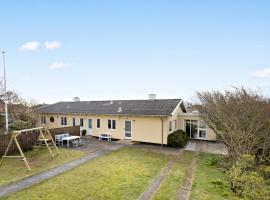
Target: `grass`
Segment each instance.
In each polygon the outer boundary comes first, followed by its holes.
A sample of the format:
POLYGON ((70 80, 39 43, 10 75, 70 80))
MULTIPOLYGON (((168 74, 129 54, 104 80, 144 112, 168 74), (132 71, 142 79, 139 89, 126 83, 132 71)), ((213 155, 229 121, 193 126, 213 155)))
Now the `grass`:
POLYGON ((228 180, 226 174, 218 170, 215 166, 211 164, 211 161, 215 156, 211 154, 200 153, 197 158, 197 162, 195 170, 195 173, 193 181, 193 185, 190 198, 192 200, 206 200, 210 199, 213 200, 227 200, 236 199, 236 198, 233 193, 230 189, 229 181, 228 180))
POLYGON ((176 158, 176 162, 175 164, 169 172, 154 195, 153 194, 152 200, 169 200, 176 199, 176 196, 179 189, 183 181, 186 172, 194 154, 191 152, 187 152, 185 151, 176 158))
POLYGON ((24 178, 38 173, 57 166, 59 165, 67 162, 81 157, 85 155, 85 153, 79 151, 64 149, 58 149, 62 152, 54 158, 53 160, 47 149, 40 149, 40 150, 33 152, 34 151, 29 151, 25 153, 28 161, 32 170, 30 171, 25 167, 25 163, 22 161, 18 159, 12 158, 5 158, 1 167, 0 168, 0 186, 1 186, 20 180, 24 178))
POLYGON ((153 179, 162 169, 167 163, 171 156, 150 151, 145 149, 133 148, 123 148, 84 164, 56 177, 18 192, 10 196, 2 198, 12 200, 29 199, 33 200, 37 199, 41 200, 62 199, 68 200, 71 199, 117 199, 115 200, 124 199, 130 200, 133 199, 137 199, 139 195, 143 192, 153 179))

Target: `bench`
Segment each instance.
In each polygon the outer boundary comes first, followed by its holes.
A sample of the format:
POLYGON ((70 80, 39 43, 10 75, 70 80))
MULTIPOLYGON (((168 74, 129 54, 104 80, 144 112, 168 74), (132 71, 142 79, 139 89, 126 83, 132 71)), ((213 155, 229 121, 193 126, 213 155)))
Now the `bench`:
POLYGON ((105 140, 110 141, 111 141, 111 134, 107 133, 104 133, 99 136, 99 140, 107 139, 105 140))

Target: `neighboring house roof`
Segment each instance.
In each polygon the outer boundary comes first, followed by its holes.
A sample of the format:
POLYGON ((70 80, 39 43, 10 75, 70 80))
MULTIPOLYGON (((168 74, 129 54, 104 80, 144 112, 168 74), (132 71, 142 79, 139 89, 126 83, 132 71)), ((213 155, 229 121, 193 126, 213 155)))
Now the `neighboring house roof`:
POLYGON ((186 106, 186 109, 188 113, 191 113, 195 111, 195 112, 200 110, 201 106, 202 105, 196 104, 192 105, 186 106))
POLYGON ((158 116, 171 115, 172 113, 179 104, 184 112, 186 112, 185 108, 181 100, 182 99, 156 99, 154 100, 124 100, 102 101, 83 101, 73 102, 75 101, 69 102, 59 102, 39 109, 41 113, 57 113, 61 114, 70 113, 101 114, 116 115, 156 115, 158 116))
POLYGON ((44 107, 46 107, 50 105, 51 104, 47 104, 43 103, 44 104, 38 104, 34 106, 30 107, 32 108, 32 111, 36 111, 44 107))

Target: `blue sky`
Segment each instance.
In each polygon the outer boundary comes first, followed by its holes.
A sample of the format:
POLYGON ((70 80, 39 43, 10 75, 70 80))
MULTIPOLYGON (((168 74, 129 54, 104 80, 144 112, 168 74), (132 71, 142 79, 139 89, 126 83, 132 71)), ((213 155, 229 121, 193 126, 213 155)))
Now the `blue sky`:
POLYGON ((228 1, 180 1, 137 0, 131 1, 81 1, 15 1, 11 0, 1 2, 0 23, 1 27, 0 48, 7 51, 6 60, 8 75, 8 87, 15 90, 25 98, 51 103, 56 101, 71 100, 73 96, 78 96, 83 100, 110 99, 141 99, 146 98, 148 93, 156 93, 159 98, 183 98, 187 100, 193 100, 195 91, 222 89, 234 86, 244 86, 260 90, 266 95, 270 95, 270 1, 228 1))

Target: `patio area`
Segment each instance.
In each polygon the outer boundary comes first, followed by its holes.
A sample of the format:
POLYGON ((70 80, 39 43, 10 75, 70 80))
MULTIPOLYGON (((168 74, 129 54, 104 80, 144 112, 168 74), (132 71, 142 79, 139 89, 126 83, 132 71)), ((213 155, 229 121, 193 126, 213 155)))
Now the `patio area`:
POLYGON ((200 141, 190 140, 184 149, 184 150, 191 151, 197 151, 202 152, 215 154, 226 155, 228 154, 228 151, 224 143, 220 142, 214 142, 204 141, 200 141))

